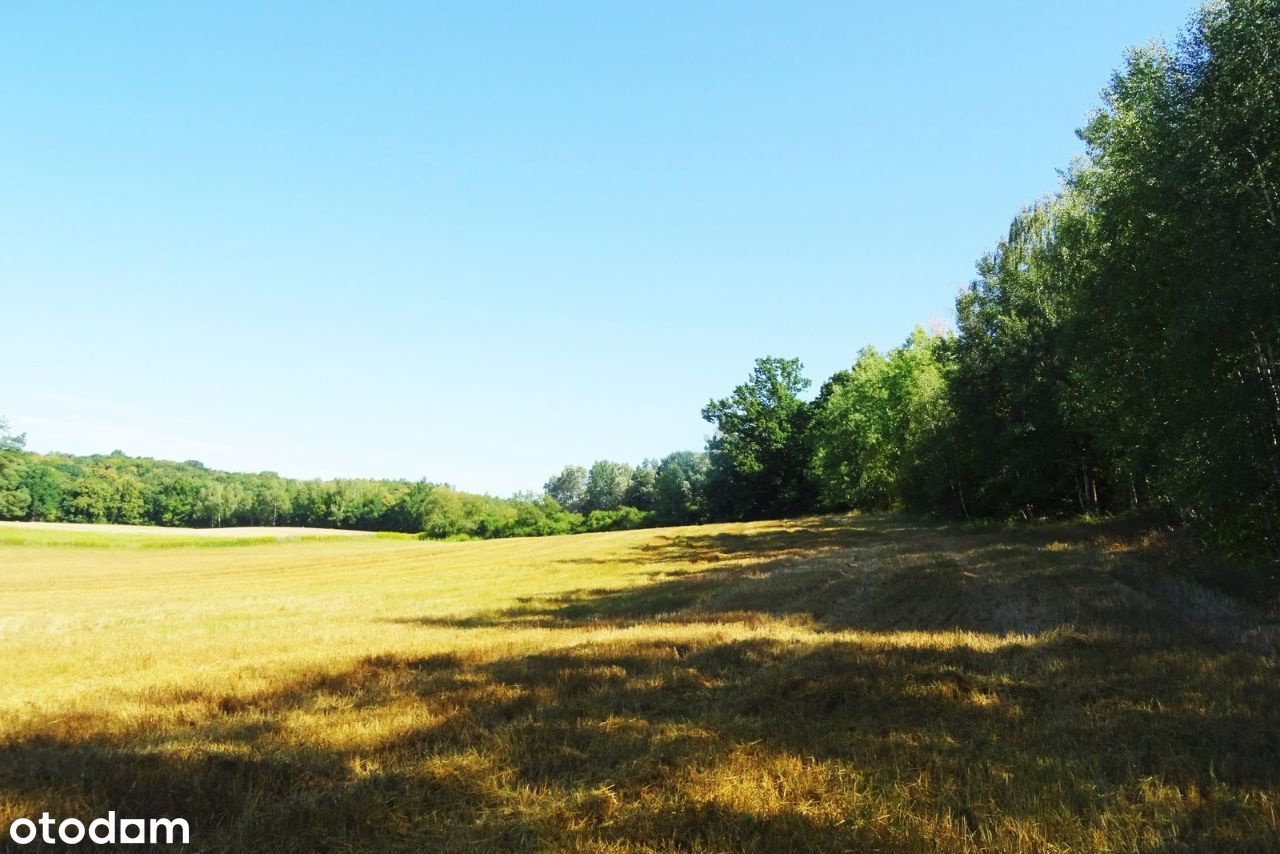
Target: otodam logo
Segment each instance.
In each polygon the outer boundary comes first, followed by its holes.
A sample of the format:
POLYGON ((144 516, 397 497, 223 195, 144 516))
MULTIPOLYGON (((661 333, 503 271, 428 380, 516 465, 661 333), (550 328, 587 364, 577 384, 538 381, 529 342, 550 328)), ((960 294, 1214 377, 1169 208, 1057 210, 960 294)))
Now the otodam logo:
POLYGON ((87 826, 77 818, 54 819, 45 811, 38 820, 18 818, 9 825, 9 837, 17 845, 28 845, 38 840, 48 844, 60 842, 71 846, 86 840, 93 843, 106 845, 133 844, 189 844, 189 826, 185 819, 154 818, 149 820, 137 818, 118 819, 114 811, 109 811, 107 815, 90 821, 87 826))

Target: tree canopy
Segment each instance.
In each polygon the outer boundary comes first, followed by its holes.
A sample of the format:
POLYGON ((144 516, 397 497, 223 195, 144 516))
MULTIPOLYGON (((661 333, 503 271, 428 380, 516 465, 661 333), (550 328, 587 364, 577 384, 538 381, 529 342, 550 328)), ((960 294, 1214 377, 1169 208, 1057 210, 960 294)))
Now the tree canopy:
POLYGON ((718 485, 713 497, 714 512, 732 518, 755 518, 801 511, 809 504, 811 491, 807 468, 807 431, 811 409, 799 396, 812 384, 804 375, 800 360, 768 357, 758 359, 750 377, 726 398, 709 401, 701 416, 717 428, 708 445, 714 479, 718 485))

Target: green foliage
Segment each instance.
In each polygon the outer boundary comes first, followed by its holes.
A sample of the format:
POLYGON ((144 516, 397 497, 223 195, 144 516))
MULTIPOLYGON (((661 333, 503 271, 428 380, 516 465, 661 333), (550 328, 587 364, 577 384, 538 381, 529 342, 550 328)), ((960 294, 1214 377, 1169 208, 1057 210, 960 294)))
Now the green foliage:
POLYGON ((645 459, 631 474, 630 482, 622 499, 622 505, 645 511, 652 510, 655 505, 659 462, 651 459, 645 459))
POLYGON ((655 523, 654 514, 631 507, 622 507, 616 510, 598 510, 590 512, 583 520, 578 530, 585 532, 594 532, 637 529, 637 528, 652 527, 655 523))
POLYGON ((827 509, 896 507, 924 494, 928 505, 949 491, 935 484, 954 481, 949 462, 935 451, 950 423, 942 351, 948 340, 917 327, 909 340, 884 356, 871 347, 864 349, 852 369, 835 374, 824 386, 815 405, 810 440, 820 505, 827 509))
POLYGON ((726 518, 757 518, 784 515, 805 509, 811 502, 806 432, 811 414, 809 405, 799 397, 810 385, 799 360, 769 357, 758 359, 748 382, 736 387, 729 397, 709 402, 701 416, 717 428, 708 445, 716 487, 713 494, 714 512, 726 518))
POLYGON ((821 504, 832 509, 889 505, 892 471, 886 463, 889 405, 885 380, 888 361, 873 347, 867 346, 860 354, 852 369, 837 373, 823 385, 816 403, 813 425, 814 458, 821 504))
POLYGON ((41 465, 24 465, 19 483, 22 489, 25 489, 30 499, 26 517, 30 521, 58 521, 70 480, 68 476, 59 469, 41 465))
POLYGON ((8 421, 0 417, 0 518, 20 518, 27 512, 31 499, 28 487, 23 484, 24 462, 22 452, 25 440, 24 435, 10 435, 8 421))
POLYGON ((1050 199, 1024 210, 1015 218, 1005 239, 978 263, 978 277, 956 302, 958 333, 950 348, 949 400, 956 415, 954 445, 958 451, 959 478, 966 487, 966 509, 981 514, 1021 512, 1028 515, 1098 508, 1096 454, 1083 425, 1071 417, 1077 410, 1068 406, 1070 350, 1065 327, 1073 311, 1066 275, 1068 259, 1055 235, 1067 202, 1050 199))
POLYGON ((272 526, 333 527, 359 530, 418 533, 434 539, 533 536, 573 532, 580 526, 582 516, 565 510, 552 498, 540 496, 523 496, 507 499, 462 493, 445 486, 423 482, 353 479, 299 481, 282 478, 274 473, 238 474, 211 470, 196 462, 179 463, 126 456, 118 452, 104 456, 37 455, 23 452, 21 438, 3 433, 0 474, 12 479, 12 486, 0 492, 2 518, 185 527, 272 526))
POLYGON ((1126 68, 1113 79, 1104 105, 1081 134, 1089 147, 1089 164, 1072 176, 1071 190, 1084 198, 1090 212, 1089 231, 1072 233, 1072 247, 1088 258, 1091 267, 1078 283, 1078 374, 1097 407, 1095 417, 1116 477, 1133 491, 1132 500, 1167 506, 1220 541, 1242 547, 1265 540, 1280 553, 1280 389, 1275 358, 1280 351, 1280 55, 1280 4, 1274 0, 1236 0, 1206 5, 1176 51, 1157 46, 1131 52, 1126 68))
POLYGON ((708 495, 711 465, 709 454, 680 450, 665 457, 658 466, 654 492, 654 508, 657 518, 667 523, 679 524, 703 521, 709 517, 708 495))
POLYGON ((420 514, 416 524, 424 538, 453 540, 524 536, 538 536, 571 533, 582 519, 578 514, 567 512, 550 496, 526 496, 504 499, 459 492, 447 487, 419 483, 413 487, 412 506, 417 507, 420 514))
POLYGON ((615 510, 621 507, 631 482, 632 474, 631 466, 606 460, 602 460, 594 463, 588 473, 583 506, 583 510, 588 513, 600 510, 615 510))
MULTIPOLYGON (((709 520, 708 508, 710 461, 707 453, 683 451, 673 453, 661 460, 645 460, 634 470, 624 464, 601 460, 595 463, 584 479, 586 483, 580 505, 587 514, 577 529, 585 531, 614 530, 663 524, 679 524, 709 520)), ((567 465, 562 472, 547 482, 547 496, 553 500, 566 481, 571 482, 585 469, 567 465)))
POLYGON ((545 492, 564 508, 574 512, 580 512, 583 508, 586 499, 587 481, 587 470, 580 466, 566 465, 562 471, 548 480, 544 487, 545 492))

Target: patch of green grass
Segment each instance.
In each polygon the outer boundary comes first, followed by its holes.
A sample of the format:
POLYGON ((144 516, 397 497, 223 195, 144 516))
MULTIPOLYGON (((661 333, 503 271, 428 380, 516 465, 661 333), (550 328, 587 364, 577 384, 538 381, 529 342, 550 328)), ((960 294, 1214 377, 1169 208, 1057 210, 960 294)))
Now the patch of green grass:
POLYGON ((414 540, 420 538, 416 534, 388 531, 375 532, 374 536, 379 539, 394 540, 414 540))

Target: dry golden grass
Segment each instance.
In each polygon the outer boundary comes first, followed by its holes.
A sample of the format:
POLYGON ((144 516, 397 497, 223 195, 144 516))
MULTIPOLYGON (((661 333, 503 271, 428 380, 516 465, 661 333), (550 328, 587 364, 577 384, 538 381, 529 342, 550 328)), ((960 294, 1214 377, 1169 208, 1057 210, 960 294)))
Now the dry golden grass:
POLYGON ((849 517, 477 543, 425 543, 375 538, 153 549, 50 532, 43 541, 0 541, 0 828, 19 816, 181 816, 192 822, 192 851, 537 850, 621 851, 980 850, 1021 851, 1264 850, 1280 848, 1280 694, 1277 615, 1173 578, 1141 543, 1104 527, 1056 525, 1002 532, 937 526, 893 517, 849 517))

